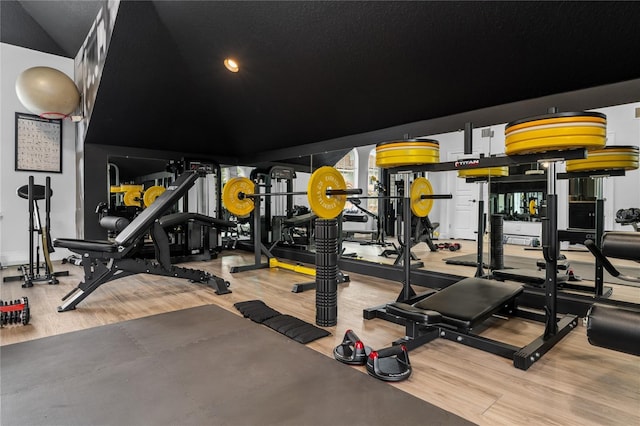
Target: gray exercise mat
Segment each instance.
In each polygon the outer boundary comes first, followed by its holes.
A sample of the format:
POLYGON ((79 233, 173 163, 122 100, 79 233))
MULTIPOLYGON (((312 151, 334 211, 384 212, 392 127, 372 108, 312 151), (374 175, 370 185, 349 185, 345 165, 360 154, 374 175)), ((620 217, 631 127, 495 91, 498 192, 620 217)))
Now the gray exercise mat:
POLYGON ((0 347, 2 387, 1 392, 1 425, 158 425, 162 424, 235 425, 466 425, 472 423, 329 358, 275 332, 216 306, 208 305, 36 340, 0 347))
MULTIPOLYGON (((537 269, 536 261, 543 258, 541 253, 530 258, 506 255, 504 257, 504 264, 505 268, 522 269, 537 269)), ((571 260, 569 255, 569 259, 571 267, 576 275, 584 280, 595 281, 595 268, 594 263, 581 262, 571 260)), ((477 254, 460 255, 443 259, 445 261, 458 261, 475 263, 477 260, 477 254)), ((609 283, 628 285, 634 285, 631 283, 611 276, 605 269, 604 274, 604 282, 609 283)), ((616 267, 622 274, 640 277, 640 265, 638 268, 626 267, 616 267)), ((486 266, 489 264, 489 258, 487 252, 482 259, 486 266)))

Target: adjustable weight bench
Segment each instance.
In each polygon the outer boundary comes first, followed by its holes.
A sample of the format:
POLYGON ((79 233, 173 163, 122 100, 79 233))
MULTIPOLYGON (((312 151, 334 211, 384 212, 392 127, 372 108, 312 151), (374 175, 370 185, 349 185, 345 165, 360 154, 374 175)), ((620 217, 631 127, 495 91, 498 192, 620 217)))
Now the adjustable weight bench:
POLYGON ((494 315, 499 314, 511 316, 515 315, 540 321, 541 316, 529 311, 522 311, 517 308, 516 298, 523 292, 524 288, 521 284, 497 281, 480 278, 467 278, 430 295, 414 304, 395 302, 385 306, 387 314, 397 319, 393 322, 406 325, 406 336, 393 344, 403 344, 410 350, 429 342, 439 337, 489 352, 513 360, 514 367, 526 370, 577 324, 576 317, 561 318, 558 322, 559 333, 553 336, 541 336, 526 346, 519 347, 483 337, 474 333, 474 329, 484 327, 483 322, 494 315))
POLYGON ((216 294, 230 293, 228 282, 221 278, 201 270, 176 267, 171 264, 168 236, 160 223, 161 216, 174 206, 177 201, 191 188, 200 176, 200 171, 188 171, 179 176, 152 204, 143 211, 111 241, 102 241, 67 239, 55 239, 54 246, 68 249, 81 256, 84 273, 84 280, 62 299, 63 303, 57 310, 61 312, 75 309, 76 305, 104 283, 136 273, 144 273, 186 279, 195 282, 205 283, 215 289, 216 294), (150 231, 156 251, 156 262, 134 257, 141 240, 150 231))
MULTIPOLYGON (((601 304, 594 304, 587 314, 587 338, 592 345, 640 356, 640 311, 601 304)), ((640 276, 636 277, 622 274, 611 264, 608 258, 610 257, 640 262, 640 232, 606 232, 602 238, 601 249, 598 248, 593 240, 588 240, 583 243, 608 272, 615 277, 635 284, 640 283, 640 276)))

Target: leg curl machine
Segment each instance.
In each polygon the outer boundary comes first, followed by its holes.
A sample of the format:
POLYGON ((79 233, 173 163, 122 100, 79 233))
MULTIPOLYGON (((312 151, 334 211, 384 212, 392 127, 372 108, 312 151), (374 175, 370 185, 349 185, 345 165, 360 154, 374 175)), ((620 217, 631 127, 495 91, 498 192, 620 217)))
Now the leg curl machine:
POLYGON ((175 267, 171 263, 168 237, 160 221, 162 215, 174 206, 179 199, 186 194, 200 176, 200 171, 188 171, 179 176, 175 182, 147 208, 140 214, 112 241, 94 241, 71 239, 56 239, 53 246, 66 248, 81 256, 85 275, 84 280, 73 290, 62 299, 64 303, 58 308, 59 312, 75 309, 76 305, 104 283, 136 273, 143 273, 187 279, 193 282, 205 283, 215 289, 216 295, 229 293, 228 282, 221 278, 201 270, 175 267), (134 257, 139 241, 150 231, 156 250, 156 262, 134 257))

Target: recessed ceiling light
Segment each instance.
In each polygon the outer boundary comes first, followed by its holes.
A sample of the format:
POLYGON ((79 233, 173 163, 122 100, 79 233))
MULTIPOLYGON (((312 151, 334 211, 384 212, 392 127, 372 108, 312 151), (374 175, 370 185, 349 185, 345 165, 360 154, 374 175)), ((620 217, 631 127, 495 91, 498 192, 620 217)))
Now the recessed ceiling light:
POLYGON ((234 72, 234 73, 239 71, 239 67, 238 63, 234 60, 230 58, 226 58, 225 60, 224 58, 224 64, 227 69, 232 72, 234 72))

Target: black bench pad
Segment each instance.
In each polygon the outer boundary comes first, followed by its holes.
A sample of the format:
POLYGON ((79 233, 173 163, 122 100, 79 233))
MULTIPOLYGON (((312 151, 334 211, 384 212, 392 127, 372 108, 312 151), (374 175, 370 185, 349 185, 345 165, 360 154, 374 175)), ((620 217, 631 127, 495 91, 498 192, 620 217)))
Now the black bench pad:
POLYGON ((499 310, 507 303, 519 295, 523 290, 523 286, 515 283, 503 282, 478 278, 466 278, 422 300, 413 306, 417 308, 439 312, 442 316, 442 322, 459 328, 470 329, 476 324, 483 321, 499 310))
MULTIPOLYGON (((505 269, 503 270, 495 270, 491 272, 496 278, 515 281, 540 287, 545 285, 546 277, 546 271, 541 271, 529 269, 505 269)), ((568 281, 569 276, 565 274, 558 274, 556 283, 563 283, 568 281)))
POLYGON ((184 213, 176 213, 163 216, 157 220, 162 227, 169 227, 185 223, 189 221, 199 222, 198 223, 212 226, 218 228, 235 228, 237 224, 233 222, 215 218, 197 213, 188 212, 184 213))
POLYGON ((53 246, 57 247, 66 248, 73 251, 88 252, 90 251, 97 252, 114 253, 118 251, 118 245, 109 241, 89 240, 65 239, 56 239, 53 246))
POLYGON ((632 260, 640 262, 640 232, 608 232, 603 235, 601 247, 602 253, 606 256, 621 259, 632 260))

